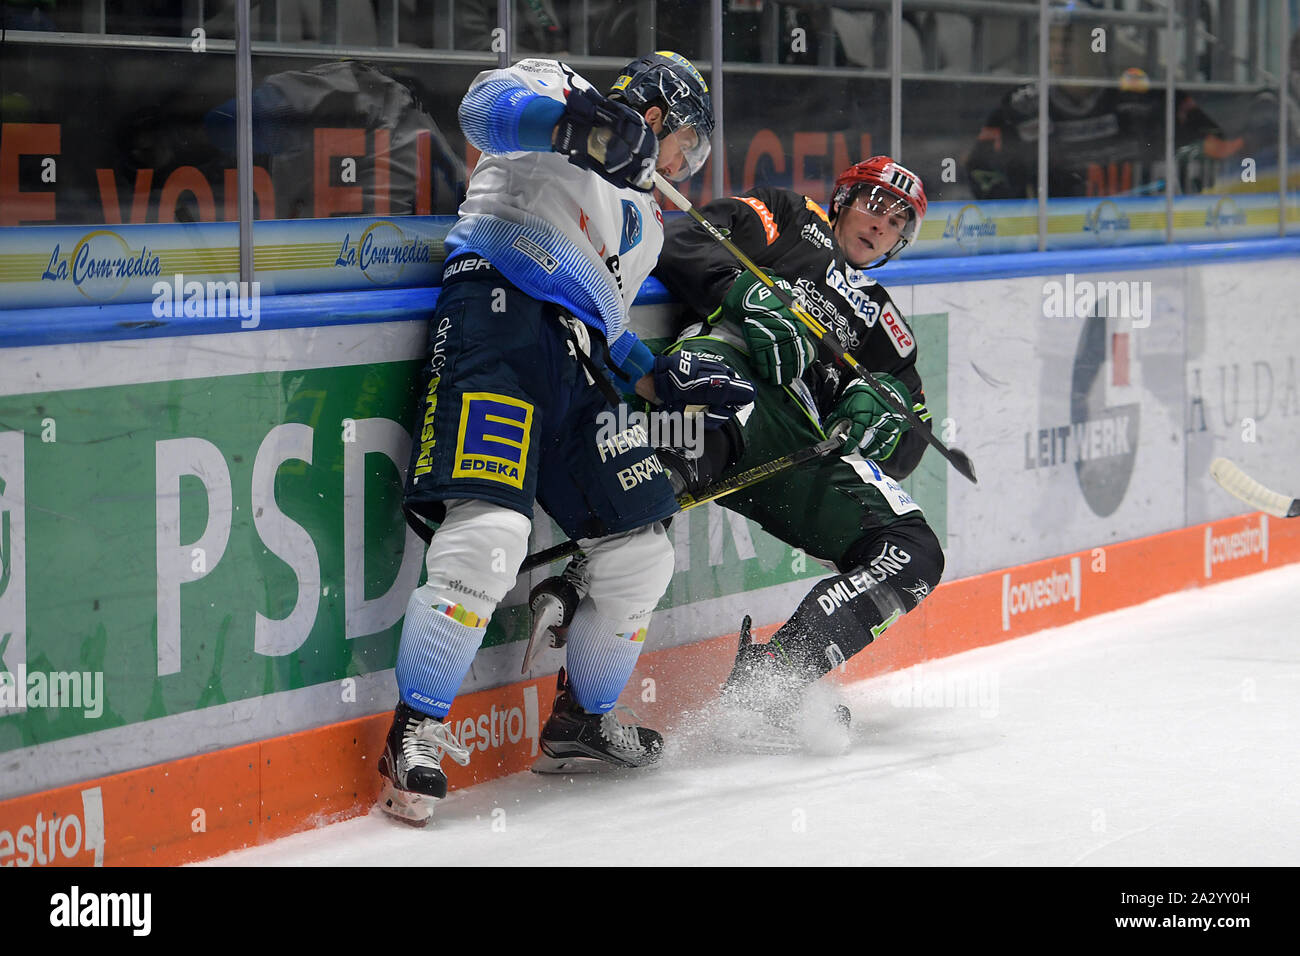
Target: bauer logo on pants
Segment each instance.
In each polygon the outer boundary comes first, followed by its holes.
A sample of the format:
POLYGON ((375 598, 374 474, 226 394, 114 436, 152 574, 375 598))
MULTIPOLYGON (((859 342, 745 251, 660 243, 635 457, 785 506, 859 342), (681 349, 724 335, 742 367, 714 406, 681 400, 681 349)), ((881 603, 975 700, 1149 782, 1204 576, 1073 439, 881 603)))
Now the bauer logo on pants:
POLYGON ((473 478, 497 482, 523 489, 533 412, 533 405, 518 399, 494 393, 475 392, 463 394, 455 463, 451 478, 473 478))

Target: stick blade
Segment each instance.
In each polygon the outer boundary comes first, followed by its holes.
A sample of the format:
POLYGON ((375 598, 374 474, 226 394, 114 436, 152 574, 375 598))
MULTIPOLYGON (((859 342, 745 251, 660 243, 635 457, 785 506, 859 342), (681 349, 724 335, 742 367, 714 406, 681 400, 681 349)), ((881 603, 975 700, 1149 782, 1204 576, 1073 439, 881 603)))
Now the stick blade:
POLYGON ((965 453, 955 448, 949 448, 947 457, 949 461, 958 472, 974 484, 978 484, 973 463, 965 453))

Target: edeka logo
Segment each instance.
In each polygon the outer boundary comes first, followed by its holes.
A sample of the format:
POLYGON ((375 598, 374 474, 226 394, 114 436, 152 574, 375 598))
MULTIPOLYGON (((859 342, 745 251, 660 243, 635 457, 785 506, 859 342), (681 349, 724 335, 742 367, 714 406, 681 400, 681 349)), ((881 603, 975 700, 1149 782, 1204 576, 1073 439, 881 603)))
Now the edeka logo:
POLYGON ((77 290, 94 302, 110 301, 120 295, 132 280, 155 278, 162 273, 159 256, 147 248, 131 249, 123 237, 113 231, 97 230, 84 235, 76 244, 70 253, 64 254, 60 244, 55 244, 40 280, 58 282, 71 281, 77 290))
POLYGON ((451 718, 456 736, 471 754, 471 759, 475 752, 486 753, 490 750, 503 748, 507 743, 516 744, 526 737, 531 742, 531 756, 537 756, 539 749, 539 719, 538 694, 536 686, 523 687, 522 705, 499 710, 493 703, 487 712, 468 716, 458 721, 451 718))
POLYGON ((522 489, 525 477, 533 411, 533 405, 515 398, 489 392, 475 392, 463 394, 455 460, 451 478, 472 478, 496 482, 522 489))
POLYGON ((0 717, 25 710, 25 695, 17 691, 24 686, 27 666, 26 642, 27 628, 25 597, 25 545, 24 434, 20 432, 0 432, 0 675, 7 691, 11 680, 13 693, 0 692, 0 717))
POLYGON ((1206 579, 1211 579, 1215 565, 1234 562, 1257 556, 1263 565, 1268 563, 1269 549, 1269 536, 1268 515, 1261 514, 1257 527, 1250 520, 1244 525, 1237 525, 1237 530, 1216 534, 1213 524, 1205 528, 1204 574, 1206 579))
POLYGON ((408 265, 431 265, 435 258, 431 241, 418 237, 407 238, 398 224, 387 221, 379 221, 368 226, 354 246, 351 242, 350 233, 345 235, 334 265, 338 268, 358 269, 368 279, 378 285, 392 284, 399 279, 408 265))
MULTIPOLYGON (((1025 469, 1043 469, 1073 465, 1080 489, 1090 509, 1101 518, 1112 514, 1123 501, 1132 475, 1139 441, 1141 365, 1136 353, 1137 336, 1131 332, 1109 331, 1107 318, 1094 315, 1084 321, 1075 356, 1070 393, 1071 423, 1052 425, 1025 433, 1025 469)), ((1124 322, 1113 320, 1117 330, 1124 322)))
POLYGON ((30 819, 11 829, 0 829, 0 866, 47 866, 51 865, 104 866, 105 830, 102 793, 99 786, 80 791, 80 805, 68 802, 66 797, 62 798, 63 805, 44 806, 30 819))
POLYGON ((1005 572, 1002 577, 1002 631, 1009 631, 1012 617, 1072 601, 1074 612, 1080 611, 1081 597, 1081 566, 1080 557, 1071 557, 1068 574, 1052 571, 1040 578, 1013 584, 1011 572, 1005 572))
POLYGON ((1103 200, 1084 216, 1083 232, 1091 232, 1099 244, 1111 244, 1115 242, 1120 232, 1131 231, 1131 220, 1125 216, 1116 202, 1112 200, 1103 200))
POLYGON ((976 204, 967 204, 957 214, 948 216, 943 233, 942 238, 955 240, 959 248, 966 250, 975 250, 981 247, 985 240, 997 237, 997 223, 985 216, 976 204))
POLYGON ((1246 225, 1247 219, 1245 211, 1240 209, 1231 197, 1222 197, 1207 211, 1205 225, 1220 234, 1233 234, 1238 227, 1246 225))

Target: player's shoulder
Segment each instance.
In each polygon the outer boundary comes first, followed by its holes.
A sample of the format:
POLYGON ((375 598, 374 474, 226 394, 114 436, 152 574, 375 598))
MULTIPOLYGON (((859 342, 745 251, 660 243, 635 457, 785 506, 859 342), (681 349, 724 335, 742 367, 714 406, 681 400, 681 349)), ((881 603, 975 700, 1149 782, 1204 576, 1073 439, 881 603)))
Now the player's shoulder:
POLYGON ((496 76, 511 76, 535 91, 548 93, 554 96, 561 96, 564 90, 575 88, 582 89, 591 88, 593 85, 563 61, 548 58, 530 57, 521 60, 506 68, 486 71, 480 74, 475 82, 479 83, 488 78, 496 76))
POLYGON ((787 189, 776 187, 755 187, 738 199, 751 205, 763 205, 777 221, 784 223, 794 221, 802 217, 807 211, 806 203, 810 201, 800 193, 787 189))

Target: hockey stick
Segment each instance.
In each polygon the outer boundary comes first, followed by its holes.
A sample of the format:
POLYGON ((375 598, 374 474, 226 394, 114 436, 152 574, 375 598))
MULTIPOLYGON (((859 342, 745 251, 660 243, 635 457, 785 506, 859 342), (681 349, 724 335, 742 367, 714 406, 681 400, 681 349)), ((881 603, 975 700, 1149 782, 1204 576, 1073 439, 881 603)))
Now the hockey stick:
MULTIPOLYGON (((824 455, 840 447, 845 440, 846 432, 840 430, 822 441, 754 467, 702 489, 696 496, 685 492, 677 496, 678 511, 686 511, 731 493, 753 485, 775 474, 824 455)), ((581 550, 577 540, 569 540, 526 557, 520 567, 519 574, 533 570, 540 566, 571 556, 581 550)))
POLYGON ((1225 490, 1253 508, 1279 518, 1289 518, 1300 517, 1300 498, 1289 499, 1285 496, 1269 489, 1244 473, 1238 466, 1228 459, 1220 457, 1211 461, 1210 472, 1215 481, 1225 490))
POLYGON ((950 449, 927 428, 913 411, 895 402, 877 379, 848 353, 841 350, 832 340, 828 329, 775 284, 748 256, 726 237, 660 174, 656 172, 655 181, 659 189, 729 251, 744 267, 764 284, 813 334, 829 356, 852 370, 866 382, 878 399, 920 431, 925 440, 950 462, 957 471, 972 482, 977 483, 972 462, 966 454, 956 449, 950 449))

